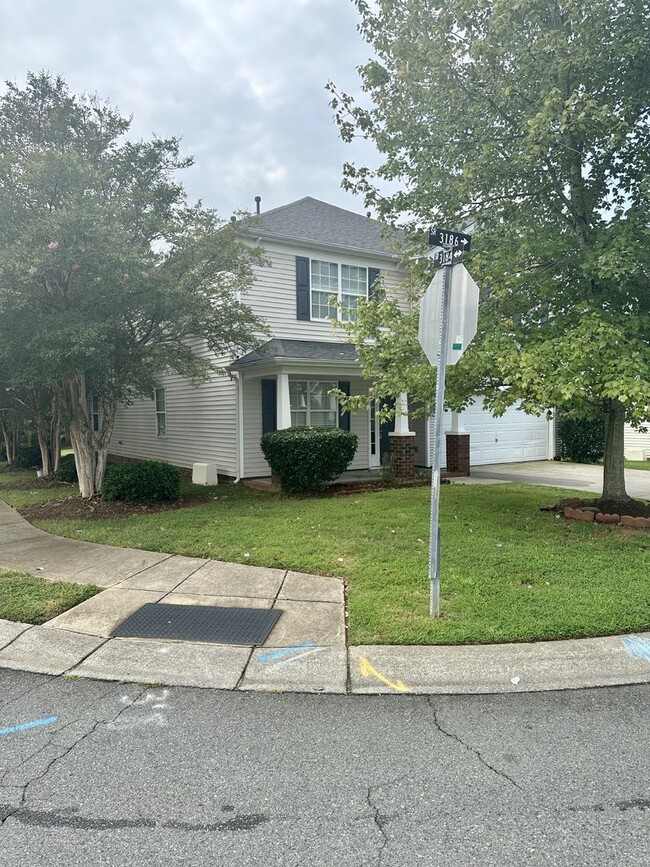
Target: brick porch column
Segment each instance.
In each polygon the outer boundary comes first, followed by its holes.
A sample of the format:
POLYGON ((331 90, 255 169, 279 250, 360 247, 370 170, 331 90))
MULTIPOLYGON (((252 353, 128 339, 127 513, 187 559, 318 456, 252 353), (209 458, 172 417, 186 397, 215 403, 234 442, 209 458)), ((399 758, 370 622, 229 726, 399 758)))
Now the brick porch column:
POLYGON ((415 433, 411 432, 403 433, 389 432, 390 444, 390 465, 392 474, 397 478, 402 479, 411 479, 415 478, 415 433))
POLYGON ((446 433, 446 470, 450 473, 456 473, 463 476, 470 476, 470 434, 446 433))

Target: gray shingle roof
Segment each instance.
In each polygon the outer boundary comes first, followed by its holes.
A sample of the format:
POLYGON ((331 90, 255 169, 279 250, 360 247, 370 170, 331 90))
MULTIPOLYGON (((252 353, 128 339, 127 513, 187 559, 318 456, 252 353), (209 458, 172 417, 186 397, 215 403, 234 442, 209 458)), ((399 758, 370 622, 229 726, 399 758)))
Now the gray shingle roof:
POLYGON ((237 367, 275 358, 286 360, 313 360, 325 362, 337 361, 341 362, 356 363, 358 359, 355 345, 350 344, 273 338, 257 350, 252 351, 233 362, 231 366, 237 367))
POLYGON ((396 243, 403 239, 402 233, 365 216, 329 204, 308 196, 291 203, 243 220, 239 224, 244 231, 251 234, 278 236, 350 249, 356 249, 386 255, 394 255, 396 243))

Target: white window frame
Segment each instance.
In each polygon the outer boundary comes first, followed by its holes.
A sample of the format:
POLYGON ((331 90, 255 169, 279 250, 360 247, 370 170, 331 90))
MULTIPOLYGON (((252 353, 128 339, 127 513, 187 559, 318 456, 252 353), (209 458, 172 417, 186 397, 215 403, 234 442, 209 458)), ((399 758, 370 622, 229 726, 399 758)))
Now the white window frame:
POLYGON ((310 404, 311 386, 318 384, 328 385, 329 387, 325 393, 327 394, 333 389, 338 388, 338 382, 333 380, 325 379, 313 379, 309 380, 301 379, 293 379, 289 380, 290 398, 291 427, 319 427, 323 426, 328 427, 338 427, 339 421, 339 410, 338 401, 334 400, 334 409, 327 409, 327 410, 312 408, 310 404), (298 409, 291 405, 292 391, 292 387, 299 383, 305 385, 306 403, 305 408, 298 409), (334 423, 330 425, 313 424, 311 420, 312 413, 328 413, 334 415, 334 423), (299 425, 294 423, 294 418, 296 413, 305 414, 305 425, 299 425))
POLYGON ((167 436, 166 409, 166 389, 163 387, 159 387, 154 390, 154 404, 156 420, 156 434, 157 438, 163 438, 167 436), (158 401, 161 396, 162 402, 158 401), (162 404, 162 409, 159 408, 162 404))
POLYGON ((89 397, 89 412, 91 424, 91 428, 93 432, 98 432, 100 429, 100 408, 99 399, 97 395, 94 394, 89 397))
POLYGON ((353 321, 352 317, 345 315, 347 310, 352 310, 355 308, 342 308, 343 296, 346 295, 367 300, 369 296, 369 270, 368 266, 354 265, 348 262, 320 259, 310 259, 309 275, 310 289, 310 316, 312 321, 318 321, 329 322, 333 320, 346 322, 353 321), (321 263, 331 266, 336 266, 337 272, 337 290, 328 292, 328 297, 336 297, 339 306, 335 308, 330 308, 335 315, 323 317, 314 314, 314 292, 326 294, 326 290, 314 287, 313 280, 314 263, 321 263), (365 271, 365 294, 348 291, 344 291, 342 284, 343 280, 343 268, 352 268, 365 271))

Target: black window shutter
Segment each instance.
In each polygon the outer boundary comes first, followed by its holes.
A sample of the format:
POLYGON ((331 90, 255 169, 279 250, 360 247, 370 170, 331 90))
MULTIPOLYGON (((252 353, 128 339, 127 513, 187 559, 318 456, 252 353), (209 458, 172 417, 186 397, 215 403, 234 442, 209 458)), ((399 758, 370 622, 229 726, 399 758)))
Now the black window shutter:
POLYGON ((310 262, 309 258, 296 256, 296 316, 298 320, 310 320, 310 262))
MULTIPOLYGON (((348 410, 343 411, 340 407, 339 409, 339 428, 343 430, 350 431, 350 411, 348 410)), ((339 381, 338 386, 339 390, 345 393, 346 396, 350 396, 350 381, 339 381)))
POLYGON ((369 299, 374 300, 379 299, 380 285, 378 281, 380 274, 380 270, 376 268, 368 268, 368 273, 369 299))
POLYGON ((262 395, 262 434, 277 430, 277 383, 275 379, 261 379, 262 395))

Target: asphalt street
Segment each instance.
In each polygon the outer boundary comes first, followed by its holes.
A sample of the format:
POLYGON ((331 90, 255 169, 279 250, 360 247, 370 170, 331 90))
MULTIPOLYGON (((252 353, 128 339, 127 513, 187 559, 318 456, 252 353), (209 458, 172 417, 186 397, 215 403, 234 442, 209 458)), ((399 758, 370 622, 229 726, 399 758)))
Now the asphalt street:
POLYGON ((3 867, 169 865, 227 867, 362 867, 555 865, 616 865, 646 867, 650 858, 650 688, 646 685, 579 691, 473 696, 339 696, 245 693, 100 682, 0 670, 0 863, 3 867))

